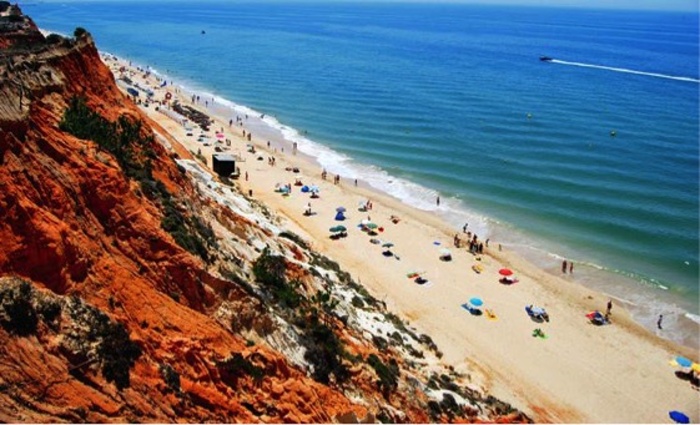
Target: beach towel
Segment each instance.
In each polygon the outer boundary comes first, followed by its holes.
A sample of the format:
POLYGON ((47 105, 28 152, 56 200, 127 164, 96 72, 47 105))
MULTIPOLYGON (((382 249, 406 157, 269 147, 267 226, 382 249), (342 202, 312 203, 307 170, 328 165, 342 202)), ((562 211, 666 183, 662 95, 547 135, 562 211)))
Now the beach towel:
POLYGON ((495 321, 496 320, 498 320, 498 318, 496 314, 490 309, 485 309, 486 317, 487 319, 495 321))
POLYGON ((532 335, 533 337, 537 337, 541 339, 548 339, 548 335, 545 334, 540 328, 536 328, 535 330, 534 328, 532 335))

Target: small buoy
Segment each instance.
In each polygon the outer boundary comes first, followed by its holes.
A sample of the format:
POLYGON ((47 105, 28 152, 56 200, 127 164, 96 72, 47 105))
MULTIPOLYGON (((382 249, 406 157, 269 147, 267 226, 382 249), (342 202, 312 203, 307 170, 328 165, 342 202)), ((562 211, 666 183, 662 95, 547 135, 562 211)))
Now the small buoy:
POLYGON ((206 34, 205 30, 203 30, 202 29, 201 34, 206 34))
POLYGON ((616 131, 615 130, 611 130, 610 132, 610 136, 613 137, 617 136, 616 135, 616 131))
POLYGON ((531 119, 532 118, 532 114, 530 113, 528 113, 527 116, 528 119, 531 119))

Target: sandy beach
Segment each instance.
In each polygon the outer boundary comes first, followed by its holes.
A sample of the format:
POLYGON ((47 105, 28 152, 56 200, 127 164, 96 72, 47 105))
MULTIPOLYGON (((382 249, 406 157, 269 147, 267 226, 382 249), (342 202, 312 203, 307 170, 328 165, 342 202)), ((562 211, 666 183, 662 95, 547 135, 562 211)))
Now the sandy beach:
POLYGON ((292 146, 258 138, 254 130, 250 142, 242 134, 250 129, 241 113, 242 125, 228 123, 232 117, 215 116, 204 101, 192 105, 191 96, 170 85, 162 87, 156 77, 129 67, 128 63, 111 58, 105 62, 119 78, 121 67, 133 82, 153 90, 156 101, 168 100, 195 107, 217 121, 208 132, 211 147, 196 141, 201 131, 196 125, 191 137, 180 123, 155 109, 165 107, 153 102, 142 110, 159 125, 155 127, 180 158, 200 151, 210 168, 215 147, 226 148, 226 143, 216 143, 215 131, 224 129, 220 140, 231 140, 230 153, 240 155, 242 161, 237 162, 242 175, 234 184, 281 216, 281 226, 303 237, 313 247, 336 261, 372 294, 386 303, 389 309, 408 320, 420 332, 430 335, 444 355, 442 360, 486 387, 491 393, 523 410, 538 422, 595 423, 669 423, 668 411, 683 410, 696 424, 700 419, 700 392, 687 381, 678 378, 669 361, 679 354, 700 362, 699 352, 661 339, 633 321, 621 305, 613 304, 609 325, 595 326, 585 316, 596 308, 604 313, 609 296, 589 290, 569 279, 538 269, 492 239, 482 255, 473 255, 465 248, 467 235, 441 221, 436 215, 415 209, 391 197, 372 190, 360 179, 357 185, 342 175, 337 185, 332 174, 322 179, 322 169, 310 158, 293 152, 292 146), (545 308, 551 321, 538 324, 525 313, 527 304, 545 308), (482 311, 490 314, 473 315, 462 306, 475 296, 483 299, 482 311), (304 185, 318 185, 321 197, 313 199, 294 184, 297 178, 304 185), (500 283, 499 269, 510 268, 519 282, 508 285, 500 283), (341 224, 347 227, 347 237, 331 240, 329 228, 341 224), (365 219, 379 226, 374 237, 357 226, 365 219), (274 190, 277 184, 292 185, 288 197, 274 190), (346 221, 335 221, 337 207, 346 207, 346 221), (418 273, 428 282, 421 285, 407 275, 418 273), (443 249, 451 250, 451 262, 439 259, 443 249), (453 238, 458 232, 464 247, 455 248, 453 238), (384 243, 392 243, 391 256, 383 255, 384 243), (359 206, 371 200, 372 210, 360 211, 359 206), (542 330, 546 338, 532 336, 536 327, 542 330), (310 204, 313 215, 303 215, 310 204), (248 144, 254 145, 256 153, 249 152, 248 144), (479 274, 473 268, 474 264, 482 268, 479 274))

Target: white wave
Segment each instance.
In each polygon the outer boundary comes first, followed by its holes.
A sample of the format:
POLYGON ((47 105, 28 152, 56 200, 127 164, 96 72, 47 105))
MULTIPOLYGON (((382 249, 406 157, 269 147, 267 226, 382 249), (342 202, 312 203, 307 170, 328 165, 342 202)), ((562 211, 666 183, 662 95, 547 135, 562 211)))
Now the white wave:
POLYGON ((550 62, 565 65, 599 69, 631 74, 648 76, 652 77, 669 79, 688 82, 700 83, 700 80, 694 78, 677 76, 635 70, 623 68, 610 67, 606 66, 566 61, 554 59, 550 62))
POLYGON ((685 313, 685 317, 689 319, 698 324, 700 324, 700 315, 698 315, 690 313, 685 313))

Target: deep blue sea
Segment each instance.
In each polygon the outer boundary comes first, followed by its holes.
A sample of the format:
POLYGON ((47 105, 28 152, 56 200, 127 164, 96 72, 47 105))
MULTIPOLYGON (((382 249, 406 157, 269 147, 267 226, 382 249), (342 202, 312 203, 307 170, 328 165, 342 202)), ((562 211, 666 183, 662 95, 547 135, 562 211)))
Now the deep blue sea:
POLYGON ((576 262, 575 281, 625 300, 638 321, 653 329, 659 313, 666 317, 662 336, 698 347, 698 333, 689 320, 699 318, 699 98, 698 15, 694 13, 625 11, 447 4, 243 2, 212 1, 196 2, 70 2, 19 3, 41 28, 69 34, 79 25, 91 31, 99 49, 150 67, 187 88, 218 97, 220 105, 234 102, 266 115, 267 128, 256 128, 255 133, 297 141, 300 150, 314 156, 329 172, 359 179, 412 205, 439 213, 458 230, 467 221, 470 229, 515 251, 555 274, 563 257, 576 262), (551 62, 539 61, 542 54, 554 58, 551 62))

